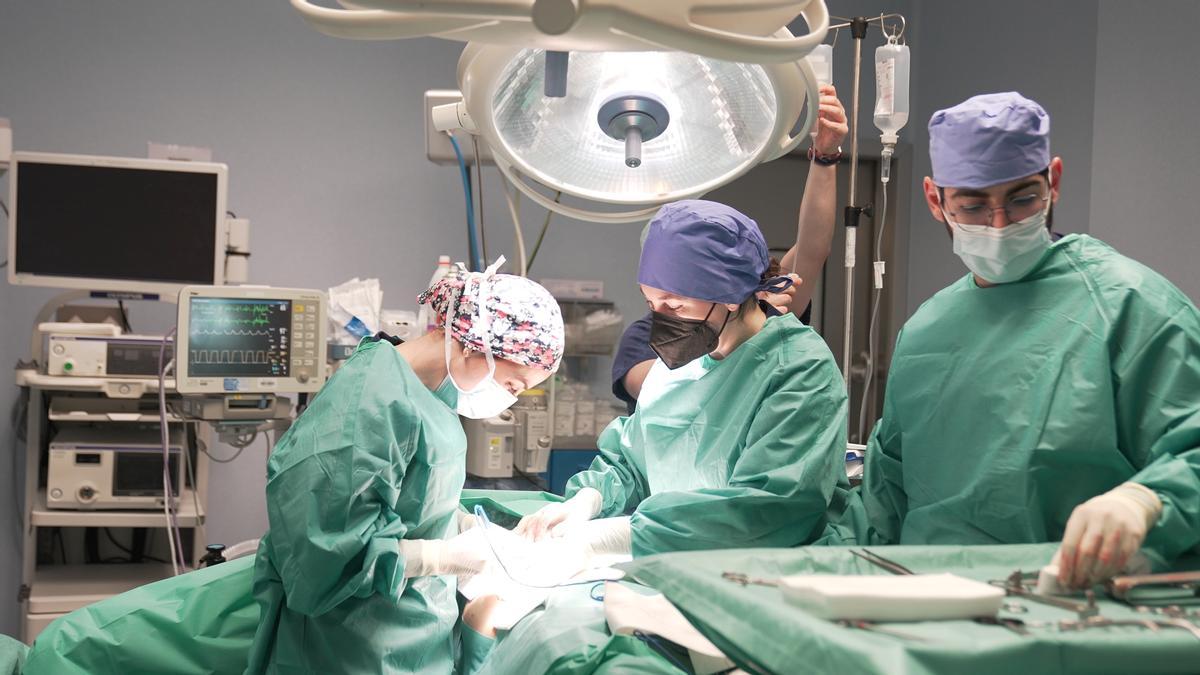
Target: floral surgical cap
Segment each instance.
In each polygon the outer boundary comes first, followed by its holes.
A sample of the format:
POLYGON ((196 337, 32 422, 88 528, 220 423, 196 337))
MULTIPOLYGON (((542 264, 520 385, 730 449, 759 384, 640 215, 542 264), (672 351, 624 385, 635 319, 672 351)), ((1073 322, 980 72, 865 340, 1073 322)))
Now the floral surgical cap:
POLYGON ((562 359, 565 339, 562 317, 558 303, 544 287, 526 278, 504 274, 470 273, 463 278, 445 278, 418 296, 419 304, 429 304, 435 313, 438 325, 445 327, 447 311, 452 307, 451 337, 467 347, 482 352, 489 349, 494 357, 554 372, 562 359), (480 316, 481 287, 487 290, 483 307, 490 318, 490 335, 485 334, 485 323, 480 316))

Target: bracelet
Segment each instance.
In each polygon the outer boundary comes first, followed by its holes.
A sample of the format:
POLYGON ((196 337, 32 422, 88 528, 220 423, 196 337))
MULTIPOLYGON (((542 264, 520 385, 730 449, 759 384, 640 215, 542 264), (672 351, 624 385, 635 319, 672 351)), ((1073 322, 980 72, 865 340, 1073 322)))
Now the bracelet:
POLYGON ((832 166, 837 164, 842 158, 842 149, 839 147, 836 152, 829 154, 818 153, 814 147, 810 145, 807 155, 809 160, 823 166, 832 166))

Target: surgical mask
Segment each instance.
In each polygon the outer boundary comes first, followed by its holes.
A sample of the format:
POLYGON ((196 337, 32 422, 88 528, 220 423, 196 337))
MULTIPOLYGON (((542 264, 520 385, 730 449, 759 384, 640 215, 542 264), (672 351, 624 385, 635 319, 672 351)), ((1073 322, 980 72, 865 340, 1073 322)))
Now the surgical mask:
MULTIPOLYGON (((517 397, 496 381, 494 377, 496 368, 494 358, 487 343, 491 336, 491 318, 486 308, 486 299, 488 295, 486 284, 503 259, 486 271, 484 279, 480 280, 479 297, 479 317, 485 338, 484 354, 488 365, 488 375, 471 390, 464 390, 455 382, 451 372, 451 354, 453 347, 451 336, 453 319, 456 307, 448 307, 444 332, 447 379, 458 391, 457 413, 471 419, 485 419, 498 415, 517 402, 517 397)), ((455 303, 461 302, 461 290, 455 303)))
POLYGON ((684 319, 663 314, 653 311, 649 345, 669 369, 674 370, 715 350, 719 343, 719 337, 729 319, 728 313, 720 330, 715 330, 707 321, 716 306, 715 302, 703 320, 684 319))
POLYGON ((488 354, 489 370, 489 375, 474 388, 470 390, 464 390, 460 388, 448 372, 447 381, 458 390, 458 399, 456 409, 459 415, 472 419, 486 419, 498 415, 509 408, 517 402, 517 398, 494 379, 494 361, 488 354))
POLYGON ((1050 205, 1045 209, 1021 221, 1014 222, 1003 228, 997 228, 985 225, 969 225, 956 222, 942 211, 953 232, 953 249, 970 271, 986 281, 997 284, 1011 283, 1023 279, 1035 268, 1053 242, 1046 226, 1050 205))

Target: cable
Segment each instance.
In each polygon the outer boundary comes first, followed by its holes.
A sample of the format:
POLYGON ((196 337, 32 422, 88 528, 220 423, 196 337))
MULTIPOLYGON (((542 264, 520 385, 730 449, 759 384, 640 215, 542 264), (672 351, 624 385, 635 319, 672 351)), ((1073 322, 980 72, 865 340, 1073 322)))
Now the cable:
POLYGON ((25 440, 21 432, 25 427, 28 410, 29 389, 22 389, 13 403, 10 420, 14 436, 11 457, 12 494, 14 501, 16 521, 16 526, 14 530, 16 538, 16 550, 21 550, 24 528, 24 506, 19 496, 18 470, 19 462, 17 446, 25 440))
MULTIPOLYGON (((111 532, 110 528, 105 527, 103 529, 106 536, 113 546, 130 556, 130 562, 132 562, 135 555, 131 548, 127 548, 118 542, 111 532)), ((156 562, 166 564, 167 561, 144 553, 140 553, 142 558, 156 562)))
POLYGON ((67 555, 65 547, 65 541, 64 541, 61 528, 55 528, 55 537, 58 543, 60 551, 62 563, 64 565, 68 564, 67 555))
MULTIPOLYGON (((867 405, 876 370, 877 319, 882 295, 882 288, 875 288, 873 292, 873 296, 871 314, 868 326, 868 353, 867 372, 864 378, 863 391, 860 403, 860 410, 858 428, 859 443, 865 443, 866 427, 866 413, 867 405)), ((879 218, 879 225, 875 245, 875 263, 877 267, 882 260, 882 241, 886 227, 888 202, 888 179, 890 172, 890 168, 884 168, 882 187, 882 208, 879 218)), ((883 162, 890 164, 890 156, 885 156, 883 162)))
POLYGON ((475 187, 477 194, 477 199, 475 203, 477 211, 477 220, 480 243, 483 258, 485 262, 490 259, 488 252, 486 240, 486 232, 484 220, 484 203, 482 173, 482 161, 480 155, 478 138, 475 134, 471 134, 473 149, 476 176, 475 183, 475 187))
POLYGON ((688 668, 681 663, 669 650, 666 646, 661 643, 657 637, 639 630, 635 630, 632 634, 635 638, 641 641, 648 646, 651 650, 670 661, 676 667, 685 673, 690 672, 688 668))
POLYGON ((541 481, 526 473, 518 469, 514 466, 512 470, 519 477, 530 483, 532 485, 540 490, 545 487, 541 481))
MULTIPOLYGON (((514 224, 515 240, 517 251, 517 256, 519 263, 519 275, 523 277, 527 276, 527 261, 523 234, 520 226, 519 213, 519 192, 516 196, 516 202, 510 190, 506 187, 503 191, 505 195, 507 204, 514 224)), ((514 185, 512 192, 515 193, 516 189, 514 185)))
MULTIPOLYGON (((554 213, 552 209, 548 209, 544 220, 543 225, 536 242, 527 265, 527 271, 531 268, 539 252, 552 217, 554 213)), ((557 191, 555 196, 554 203, 559 203, 562 195, 562 191, 557 191)))
POLYGON ((238 217, 234 212, 230 210, 226 210, 226 214, 228 217, 236 219, 238 217))
POLYGON ((172 511, 173 493, 171 488, 169 455, 170 451, 168 419, 166 409, 165 376, 170 364, 165 362, 166 345, 177 330, 173 327, 163 338, 160 344, 158 389, 163 466, 163 504, 171 554, 171 562, 174 576, 179 576, 182 562, 182 546, 177 527, 172 511))
MULTIPOLYGON (((10 214, 7 206, 3 200, 0 200, 0 210, 3 210, 6 220, 10 217, 10 214)), ((7 266, 9 260, 5 259, 4 261, 0 261, 0 270, 7 266)))
POLYGON ((240 436, 235 443, 229 444, 238 450, 229 458, 218 458, 211 454, 206 447, 202 447, 201 451, 213 461, 222 464, 234 462, 242 453, 258 436, 257 429, 248 441, 242 441, 240 436))
MULTIPOLYGON (((191 449, 185 444, 183 451, 185 465, 191 487, 191 493, 196 521, 195 532, 195 537, 200 537, 204 527, 201 523, 203 522, 201 518, 201 509, 198 498, 198 488, 193 465, 191 461, 191 449)), ((192 425, 192 436, 196 441, 197 447, 199 447, 200 442, 197 431, 197 425, 192 425)), ((201 539, 206 539, 206 536, 201 539)))
POLYGON ((454 151, 459 165, 465 198, 468 232, 468 242, 472 271, 483 271, 484 267, 476 237, 476 232, 474 218, 474 207, 469 172, 457 140, 451 132, 446 132, 454 151))
POLYGON ((128 316, 127 308, 124 304, 123 300, 118 300, 118 306, 120 311, 122 324, 122 329, 127 333, 133 333, 128 316))
POLYGON ((89 528, 84 530, 84 542, 85 562, 89 564, 100 562, 99 547, 99 532, 94 528, 89 528))

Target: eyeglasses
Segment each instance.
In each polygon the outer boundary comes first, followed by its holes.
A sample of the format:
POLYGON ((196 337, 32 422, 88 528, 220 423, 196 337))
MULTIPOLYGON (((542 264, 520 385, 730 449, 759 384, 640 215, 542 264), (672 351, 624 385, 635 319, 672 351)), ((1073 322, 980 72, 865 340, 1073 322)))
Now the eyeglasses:
POLYGON ((993 222, 995 211, 1003 209, 1008 222, 1017 222, 1035 215, 1045 207, 1045 203, 1051 198, 1048 190, 1043 195, 1040 189, 1034 192, 1020 194, 1010 197, 1002 207, 991 207, 982 200, 970 201, 958 207, 958 212, 946 210, 951 219, 963 225, 978 225, 987 226, 993 222))

